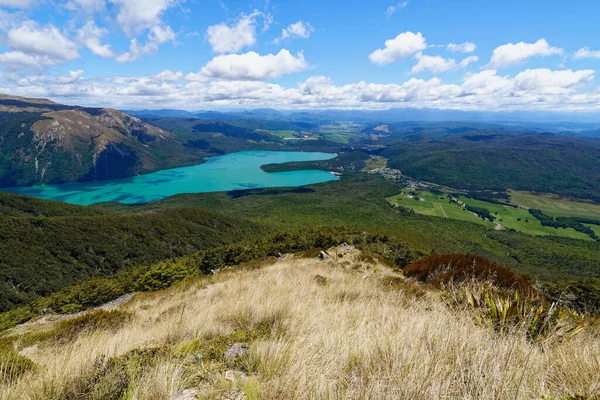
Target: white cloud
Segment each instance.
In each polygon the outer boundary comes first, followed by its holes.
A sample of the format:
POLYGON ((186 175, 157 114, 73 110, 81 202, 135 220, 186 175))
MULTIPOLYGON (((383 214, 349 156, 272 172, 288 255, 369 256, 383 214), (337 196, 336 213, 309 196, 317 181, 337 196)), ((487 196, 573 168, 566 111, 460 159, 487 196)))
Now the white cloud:
POLYGON ((256 30, 257 20, 259 17, 263 18, 263 30, 266 30, 272 21, 272 17, 259 11, 255 10, 250 15, 241 14, 236 24, 230 26, 223 22, 216 25, 209 26, 206 33, 207 39, 211 45, 214 52, 219 53, 234 53, 239 51, 246 47, 254 45, 256 41, 256 30))
POLYGON ((177 71, 179 72, 174 72, 170 70, 166 70, 157 74, 151 75, 150 74, 150 78, 155 79, 161 81, 173 82, 183 78, 184 76, 183 72, 177 71))
POLYGON ((73 71, 69 71, 68 75, 66 76, 59 77, 58 76, 57 81, 61 83, 72 83, 80 79, 84 76, 85 72, 85 70, 81 69, 73 71))
POLYGON ((0 82, 0 91, 24 96, 47 97, 57 100, 68 99, 69 103, 93 106, 108 106, 126 108, 155 108, 172 107, 190 109, 225 107, 260 107, 265 106, 295 109, 322 108, 369 109, 381 109, 393 107, 437 108, 471 110, 548 110, 600 112, 600 92, 589 89, 595 72, 588 70, 575 71, 567 70, 530 69, 513 76, 499 76, 495 70, 486 70, 473 74, 467 74, 462 84, 448 84, 437 78, 426 80, 412 78, 402 84, 375 84, 362 81, 340 86, 334 85, 329 77, 313 76, 295 87, 287 88, 280 85, 261 81, 231 81, 206 77, 202 80, 184 80, 182 73, 166 71, 153 75, 137 77, 112 77, 100 79, 85 79, 82 71, 75 71, 66 76, 38 76, 13 74, 5 74, 0 82))
POLYGON ((591 83, 594 78, 594 70, 583 70, 573 71, 569 69, 567 70, 553 71, 544 67, 540 69, 529 69, 518 74, 514 79, 514 89, 526 92, 535 92, 547 94, 554 94, 569 93, 579 86, 591 83))
POLYGON ((539 39, 536 43, 530 43, 520 42, 515 44, 511 43, 500 46, 495 49, 488 65, 493 68, 514 66, 522 63, 530 57, 538 56, 563 55, 563 49, 550 46, 545 39, 539 39))
POLYGON ((396 38, 385 41, 385 48, 376 50, 368 56, 372 63, 383 65, 398 61, 411 56, 420 51, 424 50, 427 46, 425 39, 420 32, 416 33, 408 31, 397 35, 396 38))
POLYGON ((270 54, 262 56, 255 52, 248 52, 244 54, 239 54, 221 55, 214 58, 203 67, 201 73, 208 77, 232 80, 260 80, 276 78, 286 74, 302 71, 307 69, 308 65, 304 58, 303 52, 299 52, 296 56, 292 55, 288 50, 282 49, 277 55, 270 54))
POLYGON ((9 51, 4 53, 0 54, 0 63, 7 66, 12 69, 31 68, 42 68, 43 66, 54 65, 58 63, 56 60, 46 56, 33 55, 29 54, 19 51, 9 51))
POLYGON ((387 10, 386 11, 386 18, 388 18, 388 19, 397 11, 406 7, 409 3, 409 1, 408 0, 397 3, 396 5, 388 6, 387 10))
POLYGON ((573 57, 575 59, 596 58, 600 58, 600 50, 596 50, 596 51, 592 50, 591 51, 589 47, 585 47, 576 51, 573 57))
POLYGON ((468 42, 463 42, 465 43, 457 44, 451 43, 447 45, 447 50, 454 52, 471 53, 476 50, 476 46, 474 43, 468 42))
POLYGON ((433 73, 441 73, 453 70, 464 68, 470 64, 478 61, 478 56, 470 56, 457 63, 455 59, 447 59, 438 55, 434 56, 425 55, 420 52, 415 55, 418 62, 411 70, 412 74, 417 73, 427 70, 433 73))
POLYGON ((169 26, 155 26, 149 31, 146 43, 140 45, 137 39, 131 39, 129 51, 116 57, 116 61, 120 63, 135 61, 145 55, 156 53, 160 45, 168 41, 174 41, 176 37, 175 34, 169 26))
POLYGON ((86 25, 79 29, 77 36, 79 42, 84 45, 95 54, 102 57, 109 58, 114 57, 114 52, 111 50, 110 45, 101 43, 101 37, 109 32, 105 29, 97 27, 93 21, 89 21, 86 25))
POLYGON ((147 29, 149 29, 162 24, 161 17, 167 9, 178 4, 178 0, 108 0, 118 7, 117 21, 122 29, 127 33, 131 35, 136 35, 147 29))
POLYGON ((0 7, 17 8, 21 9, 28 8, 33 5, 34 1, 35 0, 0 0, 0 7))
POLYGON ((283 40, 290 38, 301 38, 308 39, 314 31, 314 27, 309 23, 305 23, 302 21, 298 21, 298 22, 291 24, 286 28, 282 30, 281 36, 275 39, 275 43, 279 43, 282 39, 283 40))
POLYGON ((5 45, 12 51, 0 55, 0 62, 10 66, 12 68, 18 68, 19 66, 30 67, 40 67, 48 65, 54 65, 63 63, 77 59, 79 56, 77 45, 69 39, 57 28, 51 24, 41 27, 37 25, 34 21, 25 21, 17 27, 11 29, 7 32, 5 45))

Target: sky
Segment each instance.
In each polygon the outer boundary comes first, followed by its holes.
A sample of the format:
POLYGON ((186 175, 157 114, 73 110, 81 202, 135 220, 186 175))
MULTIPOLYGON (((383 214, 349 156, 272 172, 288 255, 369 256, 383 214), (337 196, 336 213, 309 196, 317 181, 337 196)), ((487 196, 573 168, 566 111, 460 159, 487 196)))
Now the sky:
POLYGON ((394 1, 318 0, 0 0, 0 93, 30 97, 41 97, 67 104, 134 109, 176 108, 190 110, 254 108, 299 109, 354 109, 429 108, 498 111, 544 111, 600 113, 600 84, 595 76, 600 64, 600 2, 589 0, 409 0, 394 1))

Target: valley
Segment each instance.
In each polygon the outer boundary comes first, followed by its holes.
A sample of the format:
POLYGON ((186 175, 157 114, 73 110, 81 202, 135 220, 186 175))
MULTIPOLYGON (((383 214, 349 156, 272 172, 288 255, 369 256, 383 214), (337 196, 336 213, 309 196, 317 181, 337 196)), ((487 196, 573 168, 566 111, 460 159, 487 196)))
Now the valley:
MULTIPOLYGON (((502 129, 474 123, 380 123, 319 120, 314 114, 297 114, 291 119, 253 119, 251 114, 228 119, 149 115, 135 123, 151 132, 163 132, 155 140, 121 127, 123 138, 106 133, 107 115, 131 118, 102 108, 94 111, 29 100, 28 105, 8 116, 3 145, 10 143, 24 118, 33 118, 29 133, 18 131, 17 140, 47 132, 41 154, 58 158, 56 149, 86 156, 86 150, 68 147, 95 135, 84 129, 71 136, 81 122, 68 113, 99 120, 89 129, 130 146, 116 161, 109 157, 101 162, 120 171, 114 180, 110 175, 80 177, 81 168, 59 169, 75 175, 63 175, 55 185, 45 179, 0 189, 0 370, 10 368, 11 379, 0 382, 0 392, 26 394, 37 384, 68 396, 104 396, 105 384, 120 394, 123 389, 146 396, 140 380, 157 378, 128 372, 116 379, 90 367, 106 349, 94 339, 96 333, 109 342, 128 334, 133 338, 107 354, 111 363, 155 365, 171 369, 166 360, 175 359, 186 367, 176 392, 211 386, 215 391, 243 387, 246 393, 295 381, 282 369, 276 377, 261 370, 274 360, 256 361, 260 347, 273 338, 287 341, 291 352, 296 340, 309 340, 300 328, 309 322, 286 308, 273 324, 268 304, 286 304, 297 292, 286 287, 289 298, 274 290, 258 301, 253 293, 251 313, 221 298, 213 303, 231 308, 221 316, 238 322, 210 321, 215 331, 191 335, 183 322, 168 337, 146 327, 151 321, 174 325, 172 315, 209 287, 228 297, 228 288, 269 287, 260 276, 271 282, 287 275, 303 293, 331 286, 327 319, 340 322, 339 304, 357 304, 356 314, 373 295, 385 304, 418 300, 398 313, 434 308, 436 320, 450 312, 448 321, 457 321, 472 334, 495 336, 504 324, 526 342, 522 351, 538 351, 531 332, 548 342, 567 332, 585 348, 594 349, 595 317, 600 311, 600 219, 597 154, 600 145, 593 139, 502 129), (438 261, 442 271, 467 263, 482 266, 484 275, 455 275, 452 290, 409 272, 438 261), (59 374, 42 360, 74 350, 70 343, 84 347, 91 357, 65 376, 50 384, 46 372, 59 374), (499 303, 528 312, 503 322, 488 322, 491 296, 499 303), (250 351, 254 366, 222 362, 222 354, 241 340, 250 351), (538 312, 548 316, 552 329, 535 325, 538 312), (246 374, 223 383, 223 368, 246 374), (284 335, 277 324, 298 327, 298 335, 284 335), (509 286, 495 280, 489 271, 514 280, 509 286), (173 295, 188 290, 184 298, 172 304, 173 295), (130 301, 107 309, 113 300, 122 298, 130 301), (34 109, 43 113, 36 116, 21 114, 34 109)), ((32 166, 4 155, 0 179, 12 180, 15 164, 24 171, 32 166)), ((466 387, 451 385, 446 390, 471 394, 466 387)), ((305 305, 323 300, 316 291, 305 305)), ((523 368, 511 372, 532 380, 523 368)), ((535 362, 544 369, 547 361, 540 357, 535 362)), ((559 393, 550 384, 544 394, 559 393)), ((381 340, 397 337, 392 329, 381 340)), ((481 383, 482 388, 495 387, 496 383, 481 383)), ((192 327, 201 322, 185 317, 192 327)), ((378 383, 378 373, 366 378, 378 383)), ((594 379, 582 368, 586 381, 594 379)))

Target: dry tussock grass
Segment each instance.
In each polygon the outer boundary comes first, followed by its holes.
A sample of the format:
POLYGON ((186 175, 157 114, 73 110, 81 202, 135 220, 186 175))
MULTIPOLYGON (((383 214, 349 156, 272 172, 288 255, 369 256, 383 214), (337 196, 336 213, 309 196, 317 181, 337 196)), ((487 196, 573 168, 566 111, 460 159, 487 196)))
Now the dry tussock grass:
POLYGON ((434 292, 425 295, 386 266, 361 261, 358 252, 327 261, 286 258, 260 269, 226 270, 214 277, 197 279, 162 292, 140 295, 120 309, 131 314, 131 322, 115 329, 102 329, 84 333, 71 341, 41 343, 22 352, 39 366, 18 380, 0 385, 0 399, 51 399, 68 398, 84 391, 100 361, 124 355, 136 348, 156 347, 174 355, 156 358, 156 362, 141 367, 123 393, 122 399, 167 399, 189 387, 199 387, 199 398, 220 398, 233 388, 245 393, 247 398, 276 399, 371 399, 394 398, 425 399, 453 398, 468 399, 556 398, 580 395, 582 399, 600 396, 600 343, 596 329, 589 329, 570 340, 534 345, 522 332, 498 333, 475 324, 468 311, 451 311, 434 292), (202 354, 184 350, 190 345, 256 328, 262 321, 269 321, 271 328, 267 335, 252 336, 248 352, 238 367, 245 374, 238 374, 234 380, 226 379, 226 369, 233 368, 217 360, 201 360, 202 354))

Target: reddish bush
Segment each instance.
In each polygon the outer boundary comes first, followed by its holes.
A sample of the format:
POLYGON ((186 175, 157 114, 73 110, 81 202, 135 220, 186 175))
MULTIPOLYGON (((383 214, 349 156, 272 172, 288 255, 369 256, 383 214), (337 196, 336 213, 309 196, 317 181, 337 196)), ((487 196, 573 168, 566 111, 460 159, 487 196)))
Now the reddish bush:
POLYGON ((476 255, 466 254, 435 254, 408 265, 403 270, 405 275, 439 287, 452 282, 457 283, 474 280, 481 282, 489 282, 500 289, 511 290, 518 290, 521 294, 531 296, 537 295, 537 291, 528 283, 526 279, 516 274, 508 268, 491 262, 487 259, 476 255))

